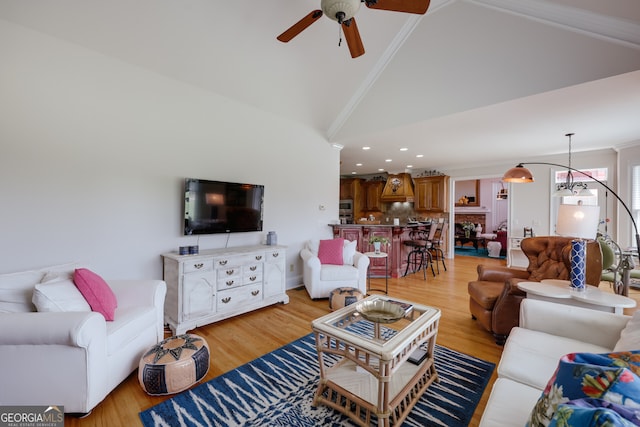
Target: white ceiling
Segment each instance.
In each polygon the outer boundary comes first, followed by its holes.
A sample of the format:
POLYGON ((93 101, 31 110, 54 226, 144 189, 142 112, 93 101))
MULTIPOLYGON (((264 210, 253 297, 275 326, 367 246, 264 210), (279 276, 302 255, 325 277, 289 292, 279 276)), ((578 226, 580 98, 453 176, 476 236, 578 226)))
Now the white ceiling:
POLYGON ((44 1, 0 0, 0 18, 305 124, 334 143, 343 144, 341 174, 405 171, 410 163, 414 169, 450 169, 479 164, 508 162, 532 156, 563 153, 568 149, 565 134, 574 131, 573 152, 623 146, 640 141, 640 0, 432 0, 427 15, 415 15, 361 8, 356 18, 367 54, 352 60, 345 43, 338 47, 338 24, 323 17, 286 45, 275 37, 319 5, 320 0, 111 0, 107 1, 67 0, 44 1), (364 153, 362 146, 372 147, 364 153))

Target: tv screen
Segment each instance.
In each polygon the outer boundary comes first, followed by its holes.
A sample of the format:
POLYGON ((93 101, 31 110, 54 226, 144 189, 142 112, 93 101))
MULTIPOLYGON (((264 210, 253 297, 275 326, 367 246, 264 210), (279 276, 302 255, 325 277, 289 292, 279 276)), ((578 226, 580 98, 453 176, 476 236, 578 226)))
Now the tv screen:
POLYGON ((214 181, 186 178, 185 182, 184 201, 184 235, 242 232, 262 231, 263 225, 263 208, 264 186, 260 185, 214 181))

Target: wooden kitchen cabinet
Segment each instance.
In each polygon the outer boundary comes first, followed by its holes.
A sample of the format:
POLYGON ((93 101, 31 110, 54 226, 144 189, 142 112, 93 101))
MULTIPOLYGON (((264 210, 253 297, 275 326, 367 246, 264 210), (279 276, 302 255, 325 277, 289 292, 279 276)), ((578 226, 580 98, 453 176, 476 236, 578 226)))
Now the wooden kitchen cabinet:
POLYGON ((449 176, 430 176, 424 177, 414 178, 415 188, 415 210, 423 212, 443 212, 447 211, 448 203, 448 192, 449 176))
POLYGON ((361 183, 362 179, 358 178, 344 178, 340 180, 340 200, 354 200, 360 196, 361 187, 361 183))
POLYGON ((382 207, 381 197, 385 182, 383 181, 367 181, 362 184, 365 201, 363 210, 367 212, 382 212, 382 207))
POLYGON ((340 200, 353 200, 353 211, 352 213, 354 221, 363 216, 363 212, 365 208, 365 204, 366 196, 362 187, 363 178, 342 178, 340 181, 340 200))

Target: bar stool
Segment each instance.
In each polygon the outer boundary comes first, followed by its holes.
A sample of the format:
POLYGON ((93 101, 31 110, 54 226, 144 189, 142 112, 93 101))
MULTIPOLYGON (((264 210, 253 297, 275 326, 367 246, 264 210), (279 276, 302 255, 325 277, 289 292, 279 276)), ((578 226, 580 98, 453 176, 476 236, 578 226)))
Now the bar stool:
POLYGON ((438 260, 442 261, 444 271, 447 271, 443 249, 442 248, 444 240, 448 230, 448 224, 446 221, 439 223, 432 240, 427 243, 429 253, 432 255, 432 259, 436 259, 435 260, 436 267, 439 275, 440 274, 438 260))
POLYGON ((422 269, 424 280, 426 280, 426 270, 430 265, 434 278, 436 274, 433 266, 431 253, 428 249, 428 244, 430 237, 432 240, 437 226, 434 222, 430 227, 428 235, 423 229, 415 229, 410 232, 409 240, 404 241, 403 244, 411 249, 407 256, 407 266, 404 275, 405 277, 409 272, 410 269, 412 273, 415 273, 422 269))

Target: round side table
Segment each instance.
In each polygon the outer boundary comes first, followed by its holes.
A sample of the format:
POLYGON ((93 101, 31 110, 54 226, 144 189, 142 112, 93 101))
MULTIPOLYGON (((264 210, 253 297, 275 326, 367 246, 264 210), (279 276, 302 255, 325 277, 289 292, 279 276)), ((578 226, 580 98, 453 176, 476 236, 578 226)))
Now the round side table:
POLYGON ((623 315, 624 308, 631 308, 636 306, 636 301, 630 298, 615 294, 605 292, 596 287, 591 285, 587 285, 585 291, 576 291, 571 289, 569 280, 549 279, 545 279, 540 282, 518 282, 517 287, 527 293, 527 298, 538 299, 569 305, 579 306, 601 311, 605 311, 623 315))
MULTIPOLYGON (((385 258, 385 290, 379 289, 371 289, 371 277, 369 272, 368 276, 368 281, 367 292, 374 291, 379 292, 383 292, 388 295, 388 254, 383 252, 365 252, 364 255, 371 259, 376 259, 385 258)), ((369 271, 371 267, 371 262, 369 266, 369 271)))

